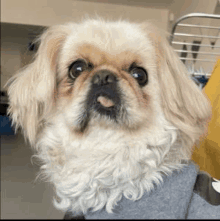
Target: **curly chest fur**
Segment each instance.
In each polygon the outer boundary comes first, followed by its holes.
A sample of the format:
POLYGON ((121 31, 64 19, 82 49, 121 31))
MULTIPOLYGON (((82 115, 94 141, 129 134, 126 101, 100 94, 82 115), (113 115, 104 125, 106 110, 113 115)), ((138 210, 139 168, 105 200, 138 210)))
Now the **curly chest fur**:
POLYGON ((153 183, 159 183, 162 179, 162 173, 171 173, 172 170, 180 167, 181 159, 189 157, 182 152, 175 128, 169 126, 158 131, 157 136, 153 137, 146 136, 147 131, 142 131, 138 133, 129 135, 121 130, 117 131, 109 129, 92 128, 84 137, 73 137, 64 125, 59 124, 48 127, 43 133, 41 138, 38 143, 39 149, 39 158, 45 163, 42 167, 43 171, 55 185, 57 193, 60 199, 55 204, 58 208, 62 208, 85 212, 90 209, 98 210, 105 206, 110 213, 115 204, 121 199, 122 195, 133 200, 141 198, 145 191, 150 191, 153 187, 153 183), (62 127, 62 131, 56 129, 62 127))

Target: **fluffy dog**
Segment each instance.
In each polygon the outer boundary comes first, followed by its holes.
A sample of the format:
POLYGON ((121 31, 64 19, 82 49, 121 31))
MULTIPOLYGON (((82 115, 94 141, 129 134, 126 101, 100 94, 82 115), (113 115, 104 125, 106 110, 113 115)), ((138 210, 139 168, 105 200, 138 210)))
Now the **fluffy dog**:
POLYGON ((58 197, 54 202, 57 208, 70 212, 74 215, 92 213, 104 210, 106 214, 114 214, 114 207, 124 198, 134 204, 143 198, 144 194, 154 190, 159 183, 163 185, 164 178, 172 175, 174 171, 179 170, 187 165, 190 158, 192 146, 205 130, 207 120, 210 116, 210 107, 206 98, 189 77, 185 68, 163 35, 150 23, 136 24, 124 21, 112 22, 91 19, 80 23, 71 23, 50 27, 40 37, 40 44, 34 61, 18 73, 10 80, 8 92, 10 102, 9 113, 15 126, 23 128, 24 136, 37 151, 38 156, 42 162, 42 171, 54 185, 58 197))

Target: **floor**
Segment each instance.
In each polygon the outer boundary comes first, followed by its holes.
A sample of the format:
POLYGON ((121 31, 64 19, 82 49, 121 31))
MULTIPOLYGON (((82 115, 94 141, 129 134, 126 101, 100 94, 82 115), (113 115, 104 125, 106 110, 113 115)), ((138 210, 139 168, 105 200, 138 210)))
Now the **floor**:
POLYGON ((33 153, 28 144, 26 144, 21 134, 18 133, 17 135, 2 135, 1 138, 1 219, 63 219, 64 213, 59 211, 54 207, 52 202, 53 198, 53 190, 50 184, 40 180, 36 178, 39 168, 36 164, 31 164, 31 157, 33 153))

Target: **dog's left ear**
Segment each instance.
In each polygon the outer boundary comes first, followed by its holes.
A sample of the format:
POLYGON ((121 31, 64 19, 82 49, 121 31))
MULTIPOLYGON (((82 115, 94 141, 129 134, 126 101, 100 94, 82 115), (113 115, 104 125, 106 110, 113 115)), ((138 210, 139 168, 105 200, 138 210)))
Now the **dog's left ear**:
POLYGON ((37 134, 44 121, 50 114, 51 109, 54 104, 56 89, 56 75, 58 54, 63 42, 70 31, 69 25, 57 25, 59 26, 54 26, 46 30, 39 38, 40 42, 39 48, 34 61, 22 70, 21 70, 12 77, 6 85, 6 89, 8 89, 9 101, 9 106, 8 113, 12 119, 12 123, 18 128, 19 126, 23 130, 25 138, 29 140, 32 145, 35 143, 37 134))
POLYGON ((170 45, 165 35, 158 30, 153 28, 150 26, 147 31, 150 39, 155 47, 156 60, 157 64, 157 71, 158 79, 160 84, 161 92, 161 100, 163 109, 166 117, 168 121, 169 121, 178 128, 181 134, 182 140, 188 148, 188 153, 192 152, 190 148, 191 148, 201 135, 203 135, 206 129, 208 120, 210 120, 211 112, 211 108, 210 103, 208 99, 196 85, 190 77, 184 64, 179 58, 176 53, 170 45))

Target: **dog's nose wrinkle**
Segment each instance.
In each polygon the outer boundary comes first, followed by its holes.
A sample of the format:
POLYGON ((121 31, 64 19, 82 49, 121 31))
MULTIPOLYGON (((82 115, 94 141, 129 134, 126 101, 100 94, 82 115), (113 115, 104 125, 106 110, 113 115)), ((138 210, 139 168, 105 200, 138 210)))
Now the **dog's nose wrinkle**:
POLYGON ((102 70, 100 71, 99 71, 93 76, 92 83, 96 85, 105 85, 113 83, 115 83, 117 79, 115 75, 116 74, 114 74, 108 70, 102 70))

